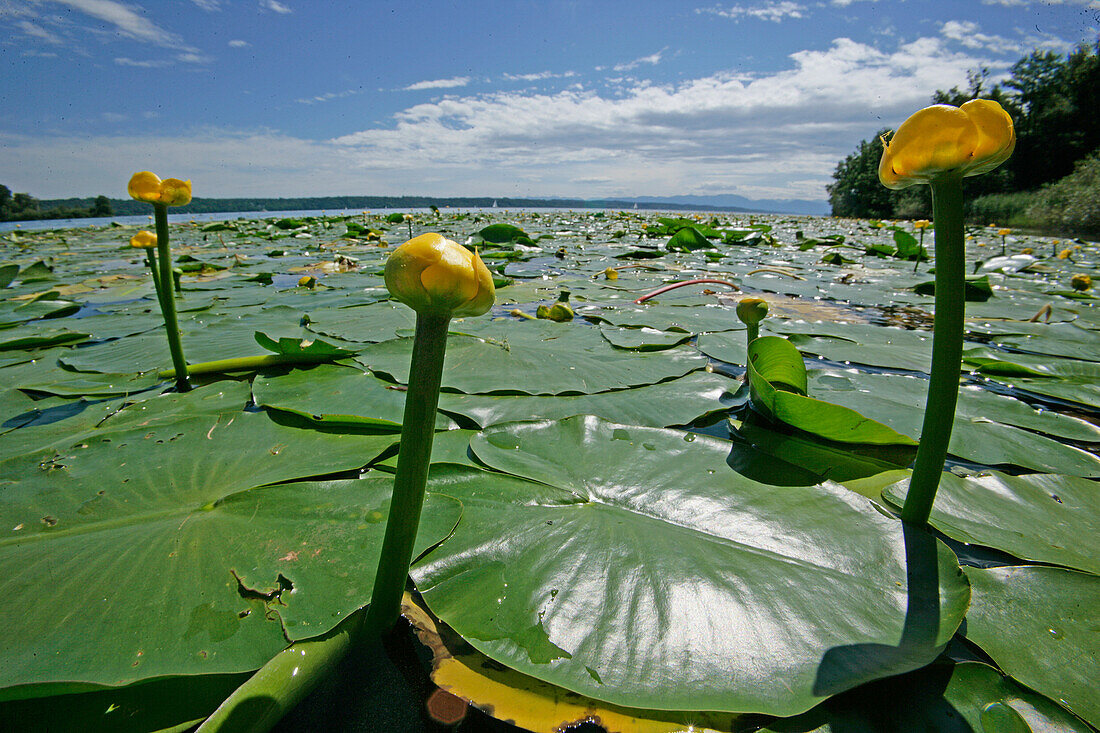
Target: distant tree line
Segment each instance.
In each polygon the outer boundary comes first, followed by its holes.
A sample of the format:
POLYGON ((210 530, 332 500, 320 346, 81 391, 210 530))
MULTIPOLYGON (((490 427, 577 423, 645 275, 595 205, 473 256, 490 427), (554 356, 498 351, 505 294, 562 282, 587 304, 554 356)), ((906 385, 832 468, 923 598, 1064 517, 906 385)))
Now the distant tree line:
POLYGON ((101 195, 91 199, 71 199, 42 202, 27 193, 14 193, 5 185, 0 184, 0 221, 20 221, 50 219, 101 217, 110 216, 114 214, 110 200, 105 196, 101 195))
MULTIPOLYGON (((366 196, 330 196, 324 197, 270 198, 195 198, 187 205, 170 209, 173 214, 320 210, 331 211, 350 209, 403 209, 436 207, 467 208, 507 207, 524 208, 611 208, 628 209, 636 205, 641 209, 667 209, 671 204, 658 202, 637 202, 614 199, 551 199, 492 197, 366 196)), ((149 204, 131 199, 110 199, 106 197, 39 200, 22 193, 12 196, 6 187, 0 186, 0 197, 7 196, 6 200, 16 202, 10 208, 0 208, 0 221, 118 216, 151 215, 149 204)), ((688 210, 711 211, 750 211, 746 209, 677 203, 674 208, 688 210)))
MULTIPOLYGON (((1043 211, 1048 206, 1076 196, 1086 207, 1075 220, 1085 230, 1100 225, 1100 203, 1096 204, 1097 211, 1090 213, 1087 199, 1100 200, 1100 190, 1076 190, 1097 177, 1089 173, 1100 153, 1100 40, 1093 46, 1082 45, 1067 55, 1037 50, 1013 64, 1008 80, 989 86, 987 68, 970 73, 968 88, 936 91, 931 102, 957 105, 974 98, 992 99, 1001 104, 1014 120, 1017 142, 1013 156, 992 173, 964 179, 972 216, 998 213, 1003 225, 1015 216, 1022 223, 1048 224, 1059 212, 1043 211), (1058 197, 1045 194, 1058 181, 1063 181, 1058 197)), ((838 164, 828 189, 832 215, 871 218, 926 218, 931 212, 930 187, 917 185, 900 191, 889 191, 878 182, 877 169, 883 146, 878 138, 891 132, 884 128, 871 140, 863 140, 855 151, 838 164)))

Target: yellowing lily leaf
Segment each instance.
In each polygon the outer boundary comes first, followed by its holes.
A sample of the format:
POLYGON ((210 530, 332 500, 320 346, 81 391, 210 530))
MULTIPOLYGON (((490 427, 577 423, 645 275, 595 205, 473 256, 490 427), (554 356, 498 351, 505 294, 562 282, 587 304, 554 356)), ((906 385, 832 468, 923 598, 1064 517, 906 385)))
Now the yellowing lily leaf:
POLYGON ((434 617, 419 598, 406 593, 402 602, 402 614, 411 624, 420 641, 433 652, 431 680, 445 691, 460 698, 489 715, 535 733, 555 733, 586 722, 598 724, 610 731, 629 731, 633 733, 677 733, 690 730, 694 733, 707 733, 732 730, 738 715, 727 713, 695 713, 627 708, 595 700, 547 683, 498 664, 476 650, 449 627, 434 617))

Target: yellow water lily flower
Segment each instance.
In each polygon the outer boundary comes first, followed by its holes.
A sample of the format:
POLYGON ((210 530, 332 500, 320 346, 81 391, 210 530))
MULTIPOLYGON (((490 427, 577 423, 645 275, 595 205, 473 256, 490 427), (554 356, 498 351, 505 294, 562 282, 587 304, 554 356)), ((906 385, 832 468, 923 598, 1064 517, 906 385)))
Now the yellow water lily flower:
POLYGON ((919 110, 902 123, 889 141, 883 138, 884 149, 879 168, 879 180, 889 189, 902 189, 917 183, 927 183, 944 174, 951 173, 972 176, 991 171, 1008 159, 1015 146, 1015 134, 1012 120, 999 104, 993 100, 976 99, 965 103, 960 107, 939 104, 919 110))
POLYGON ((134 173, 128 185, 128 191, 132 198, 152 204, 159 204, 167 206, 182 206, 188 204, 192 197, 191 180, 184 181, 173 177, 162 180, 154 173, 147 171, 134 173))
POLYGON ((419 313, 423 312, 455 316, 476 316, 488 312, 495 300, 495 290, 491 274, 476 252, 471 252, 463 246, 436 233, 428 233, 416 237, 399 246, 390 256, 387 262, 384 275, 386 286, 394 297, 419 313))
POLYGON ((157 247, 157 238, 155 234, 146 230, 141 230, 130 239, 130 247, 146 249, 157 247))
POLYGON ((931 224, 931 220, 914 220, 913 223, 913 227, 918 230, 922 230, 928 228, 931 224))
POLYGON ((1091 277, 1087 274, 1075 274, 1071 279, 1071 286, 1074 290, 1083 292, 1091 289, 1092 285, 1091 277))

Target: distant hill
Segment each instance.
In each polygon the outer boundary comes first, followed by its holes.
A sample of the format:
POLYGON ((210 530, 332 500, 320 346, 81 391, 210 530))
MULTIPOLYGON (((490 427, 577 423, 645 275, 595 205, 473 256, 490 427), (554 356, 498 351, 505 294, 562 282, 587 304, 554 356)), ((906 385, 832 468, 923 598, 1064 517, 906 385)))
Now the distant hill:
POLYGON ((714 207, 726 210, 739 210, 774 213, 782 213, 816 215, 829 215, 831 209, 827 200, 775 199, 751 199, 735 194, 719 194, 706 196, 693 196, 689 195, 656 197, 650 196, 633 198, 640 204, 661 201, 679 206, 686 205, 714 207))
MULTIPOLYGON (((503 207, 523 208, 632 209, 669 209, 771 213, 828 213, 826 202, 786 201, 757 201, 730 194, 717 196, 687 196, 598 199, 481 197, 373 196, 345 196, 281 198, 194 198, 188 206, 171 208, 174 214, 244 212, 361 209, 402 209, 436 207, 464 208, 503 207)), ((114 215, 120 216, 149 214, 151 210, 148 204, 129 199, 109 199, 114 215)), ((40 209, 44 211, 54 208, 90 206, 94 199, 72 199, 41 200, 40 209)))

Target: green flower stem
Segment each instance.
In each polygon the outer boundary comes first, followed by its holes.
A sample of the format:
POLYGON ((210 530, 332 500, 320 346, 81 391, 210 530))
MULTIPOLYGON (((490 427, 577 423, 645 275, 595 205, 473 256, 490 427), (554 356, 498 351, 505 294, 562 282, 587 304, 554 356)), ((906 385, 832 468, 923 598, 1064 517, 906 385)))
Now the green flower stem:
POLYGON ((269 730, 297 704, 311 692, 316 685, 332 672, 356 642, 356 635, 361 625, 361 611, 350 616, 329 632, 317 638, 296 642, 275 656, 227 698, 198 729, 197 733, 262 733, 269 730))
POLYGON ((426 482, 431 453, 450 314, 418 312, 408 388, 406 395, 398 460, 388 518, 371 600, 366 619, 366 626, 370 633, 384 633, 398 620, 400 604, 413 556, 414 544, 424 499, 426 482))
POLYGON ((144 250, 146 254, 146 263, 150 270, 157 298, 159 304, 162 298, 156 254, 154 248, 148 248, 144 250))
POLYGON ((759 337, 759 323, 746 323, 747 333, 747 344, 750 344, 759 337))
POLYGON ((918 231, 920 231, 920 238, 918 246, 918 252, 917 254, 913 272, 917 273, 922 258, 922 254, 924 251, 923 243, 924 233, 924 227, 918 231))
POLYGON ((954 419, 959 387, 964 327, 965 249, 963 218, 962 179, 957 175, 947 175, 931 182, 935 239, 935 312, 931 372, 920 442, 906 499, 901 514, 903 521, 917 525, 926 525, 944 467, 954 419))
MULTIPOLYGON (((331 361, 343 358, 347 355, 316 354, 269 354, 257 356, 232 358, 188 365, 187 372, 189 376, 197 375, 261 369, 269 366, 309 364, 331 361)), ((164 379, 174 378, 176 374, 174 368, 158 372, 158 377, 164 379)))
POLYGON ((159 260, 159 279, 161 286, 161 304, 173 367, 177 391, 186 392, 190 390, 187 367, 183 352, 174 299, 171 292, 172 274, 167 214, 167 206, 162 204, 154 204, 154 210, 159 260))

